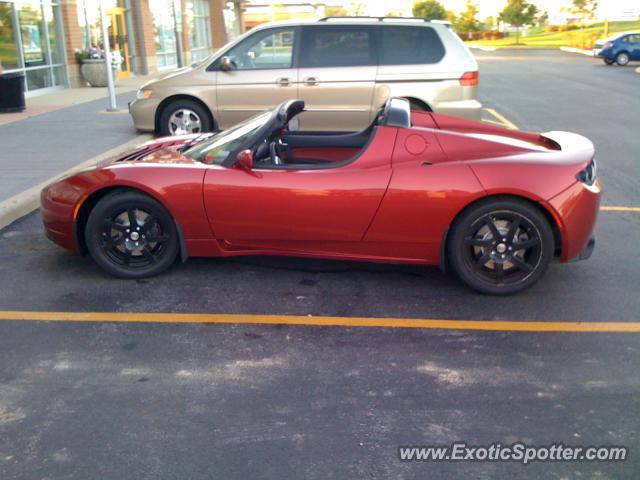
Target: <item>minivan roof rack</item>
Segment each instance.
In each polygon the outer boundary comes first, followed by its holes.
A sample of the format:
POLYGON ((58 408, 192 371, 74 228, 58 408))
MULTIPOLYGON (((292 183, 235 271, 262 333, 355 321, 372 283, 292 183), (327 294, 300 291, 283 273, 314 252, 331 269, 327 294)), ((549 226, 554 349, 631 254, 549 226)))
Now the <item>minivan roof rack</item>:
POLYGON ((330 20, 338 19, 355 20, 353 19, 374 20, 380 21, 395 20, 406 20, 428 22, 432 22, 433 20, 427 18, 421 17, 387 17, 365 16, 329 16, 318 19, 318 21, 323 22, 330 20))

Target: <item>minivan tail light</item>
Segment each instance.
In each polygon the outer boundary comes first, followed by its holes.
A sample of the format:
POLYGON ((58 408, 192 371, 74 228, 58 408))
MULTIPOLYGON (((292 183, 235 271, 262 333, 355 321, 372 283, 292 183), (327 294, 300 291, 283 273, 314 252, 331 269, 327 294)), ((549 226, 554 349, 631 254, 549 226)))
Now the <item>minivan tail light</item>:
POLYGON ((460 78, 460 85, 463 86, 477 86, 479 82, 479 72, 477 71, 473 71, 471 72, 465 72, 460 78))

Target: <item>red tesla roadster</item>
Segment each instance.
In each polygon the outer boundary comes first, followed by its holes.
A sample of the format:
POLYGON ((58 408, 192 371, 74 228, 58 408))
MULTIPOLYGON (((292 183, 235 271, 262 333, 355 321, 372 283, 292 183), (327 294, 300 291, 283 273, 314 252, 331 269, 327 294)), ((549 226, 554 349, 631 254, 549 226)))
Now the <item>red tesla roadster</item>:
POLYGON ((371 125, 360 133, 308 132, 295 129, 291 120, 305 109, 302 101, 289 101, 222 132, 159 139, 46 187, 41 194, 41 214, 48 238, 73 251, 86 252, 107 272, 127 279, 157 275, 176 261, 190 256, 213 257, 265 254, 434 265, 453 270, 464 283, 485 294, 515 294, 538 280, 554 258, 562 262, 589 257, 595 245, 593 234, 601 193, 591 141, 579 135, 565 132, 529 133, 422 111, 411 111, 406 100, 393 98, 379 111, 371 125))

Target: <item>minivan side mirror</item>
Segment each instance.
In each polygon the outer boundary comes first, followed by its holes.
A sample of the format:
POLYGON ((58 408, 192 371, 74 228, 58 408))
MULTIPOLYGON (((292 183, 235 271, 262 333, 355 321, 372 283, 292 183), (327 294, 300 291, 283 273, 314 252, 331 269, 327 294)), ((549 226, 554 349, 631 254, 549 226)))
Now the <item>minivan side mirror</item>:
POLYGON ((220 70, 224 71, 228 71, 232 69, 232 62, 231 58, 227 56, 223 56, 220 60, 219 65, 220 70))
POLYGON ((253 167, 253 153, 249 148, 238 153, 236 159, 236 163, 235 165, 239 168, 241 168, 246 171, 251 171, 253 167))

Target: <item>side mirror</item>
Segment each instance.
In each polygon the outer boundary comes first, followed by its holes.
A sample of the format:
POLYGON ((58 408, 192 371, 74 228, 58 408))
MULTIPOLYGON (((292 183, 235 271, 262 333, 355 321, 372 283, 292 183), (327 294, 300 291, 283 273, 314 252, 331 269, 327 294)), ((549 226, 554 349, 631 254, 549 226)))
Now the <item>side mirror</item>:
POLYGON ((231 58, 227 56, 223 56, 220 60, 219 65, 220 70, 224 71, 228 71, 232 69, 232 62, 231 58))
POLYGON ((251 150, 247 149, 238 153, 236 160, 236 166, 246 171, 251 171, 253 167, 253 154, 251 150))

